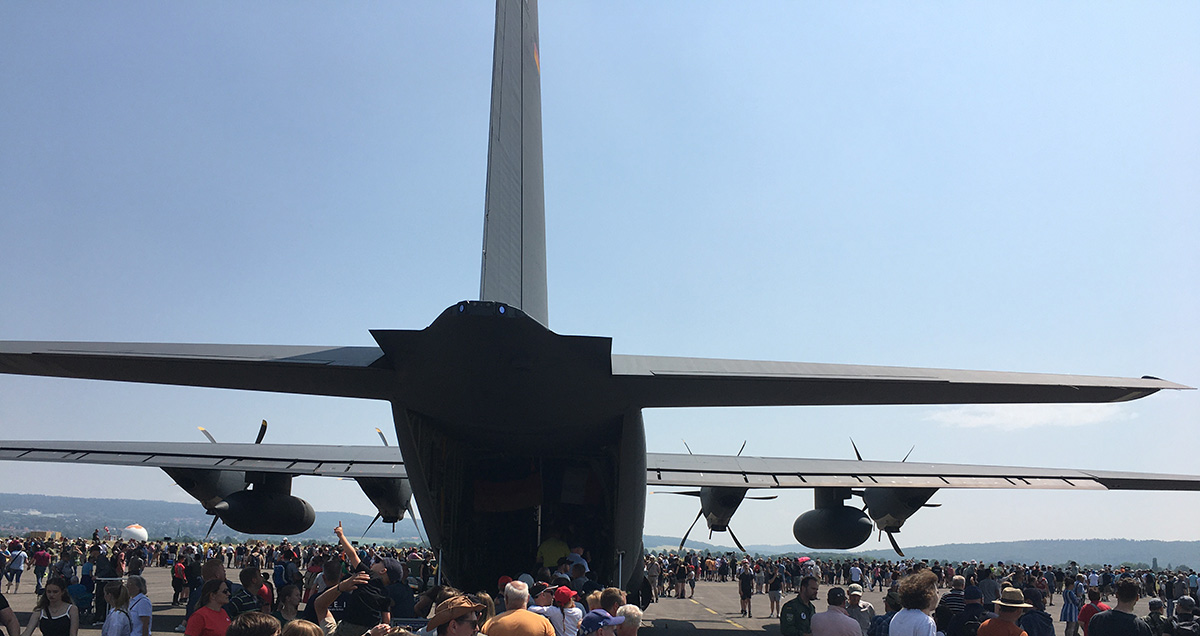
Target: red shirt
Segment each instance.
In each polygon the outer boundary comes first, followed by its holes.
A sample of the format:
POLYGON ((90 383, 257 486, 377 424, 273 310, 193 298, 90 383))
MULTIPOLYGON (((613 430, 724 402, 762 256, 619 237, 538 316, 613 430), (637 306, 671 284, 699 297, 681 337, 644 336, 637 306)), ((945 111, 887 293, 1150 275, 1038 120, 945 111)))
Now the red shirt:
POLYGON ((1078 617, 1078 621, 1081 625, 1083 630, 1083 635, 1087 636, 1088 632, 1088 625, 1092 617, 1101 611, 1106 611, 1112 609, 1106 604, 1101 601, 1098 605, 1089 603, 1080 610, 1078 617))
POLYGON ((978 636, 1019 636, 1026 635, 1026 632, 1019 626, 1011 622, 1002 620, 998 618, 985 620, 978 629, 978 636))
POLYGON ((272 593, 265 583, 264 583, 257 593, 261 600, 262 607, 269 607, 273 606, 273 600, 272 593))
POLYGON ((205 605, 195 610, 193 614, 188 618, 185 636, 224 636, 231 622, 228 614, 223 610, 212 610, 205 605))

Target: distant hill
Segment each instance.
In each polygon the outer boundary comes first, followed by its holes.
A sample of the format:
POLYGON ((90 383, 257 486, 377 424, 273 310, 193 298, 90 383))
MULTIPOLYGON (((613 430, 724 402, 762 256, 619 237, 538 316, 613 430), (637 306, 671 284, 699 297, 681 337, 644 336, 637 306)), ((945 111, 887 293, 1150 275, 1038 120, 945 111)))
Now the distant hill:
MULTIPOLYGON (((198 504, 126 499, 95 499, 0 493, 0 536, 11 534, 21 535, 34 530, 58 531, 68 536, 90 537, 93 529, 109 526, 115 532, 132 522, 144 526, 152 537, 203 538, 212 520, 198 504)), ((1037 540, 990 543, 969 543, 905 548, 907 556, 920 559, 961 561, 974 559, 986 562, 1012 561, 1060 564, 1073 559, 1081 564, 1141 564, 1177 567, 1181 565, 1200 567, 1200 541, 1139 541, 1124 539, 1093 539, 1089 540, 1037 540)), ((310 531, 289 538, 295 541, 312 540, 333 541, 332 530, 340 520, 353 538, 367 529, 372 517, 355 513, 320 511, 310 531)), ((770 545, 746 545, 752 555, 768 556, 785 554, 838 559, 854 556, 869 559, 893 560, 898 557, 890 550, 841 551, 812 551, 798 544, 770 545)), ((406 519, 397 525, 394 535, 388 526, 377 523, 362 541, 417 543, 419 539, 411 520, 406 519)), ((647 535, 642 538, 648 551, 678 551, 678 537, 647 535)), ((251 536, 234 532, 219 523, 211 535, 218 540, 242 541, 251 538, 278 540, 277 536, 251 536)), ((733 546, 691 540, 685 545, 689 549, 716 554, 736 551, 733 546)))
MULTIPOLYGON (((58 531, 67 536, 90 537, 94 529, 108 527, 116 534, 119 529, 136 522, 146 528, 150 537, 203 538, 212 521, 199 504, 129 499, 98 499, 0 493, 0 535, 21 535, 34 530, 58 531)), ((318 511, 313 526, 305 533, 289 537, 294 541, 312 540, 334 541, 332 530, 340 521, 351 538, 357 539, 371 522, 372 517, 355 513, 318 511)), ((391 526, 378 521, 362 541, 373 542, 400 542, 415 543, 420 541, 412 521, 406 517, 392 533, 391 526)), ((243 541, 249 538, 275 539, 280 537, 253 536, 235 532, 218 522, 212 533, 212 538, 243 541)))
MULTIPOLYGON (((906 557, 944 561, 977 560, 992 563, 999 561, 1052 564, 1064 564, 1073 559, 1082 565, 1129 564, 1177 568, 1181 566, 1200 567, 1200 541, 1170 541, 1115 539, 1089 539, 1085 540, 1036 540, 988 543, 969 543, 905 548, 906 557)), ((797 544, 780 545, 746 545, 751 555, 790 555, 842 559, 852 556, 868 559, 893 560, 899 558, 892 550, 836 551, 814 551, 797 544)), ((643 538, 647 549, 653 551, 678 551, 678 538, 648 535, 643 538)), ((685 547, 690 550, 707 551, 717 554, 736 551, 734 547, 689 540, 685 547)))

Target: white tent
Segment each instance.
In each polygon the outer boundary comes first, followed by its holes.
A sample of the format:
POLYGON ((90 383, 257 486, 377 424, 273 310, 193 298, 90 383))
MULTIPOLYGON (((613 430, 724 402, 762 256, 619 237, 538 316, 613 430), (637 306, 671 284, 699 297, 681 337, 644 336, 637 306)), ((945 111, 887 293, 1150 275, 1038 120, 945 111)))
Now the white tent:
POLYGON ((146 541, 148 538, 148 533, 146 529, 140 525, 136 524, 132 524, 122 529, 120 538, 128 540, 146 541))

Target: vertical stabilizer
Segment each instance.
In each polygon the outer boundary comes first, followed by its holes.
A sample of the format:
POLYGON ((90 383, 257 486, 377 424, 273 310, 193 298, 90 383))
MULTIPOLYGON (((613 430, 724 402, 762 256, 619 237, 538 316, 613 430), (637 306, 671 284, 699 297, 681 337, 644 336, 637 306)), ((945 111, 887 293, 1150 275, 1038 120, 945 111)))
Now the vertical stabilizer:
POLYGON ((536 0, 497 0, 488 158, 488 166, 480 300, 499 301, 519 308, 543 325, 548 327, 544 204, 540 96, 540 70, 536 0))

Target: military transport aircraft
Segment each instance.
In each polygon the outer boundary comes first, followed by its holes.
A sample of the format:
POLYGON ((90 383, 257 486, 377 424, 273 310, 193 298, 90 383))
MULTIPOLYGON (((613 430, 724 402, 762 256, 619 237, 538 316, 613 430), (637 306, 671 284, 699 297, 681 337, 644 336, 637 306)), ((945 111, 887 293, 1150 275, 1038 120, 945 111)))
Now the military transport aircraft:
MULTIPOLYGON (((817 507, 797 518, 793 531, 803 544, 819 548, 851 548, 865 541, 875 527, 891 534, 939 488, 1200 489, 1200 477, 1095 471, 897 462, 647 453, 642 409, 670 407, 1120 402, 1184 386, 1152 377, 1130 378, 613 354, 608 337, 561 335, 549 329, 543 183, 537 7, 535 0, 497 1, 480 299, 452 303, 424 329, 370 331, 377 346, 299 346, 0 341, 0 369, 2 373, 249 390, 381 400, 391 405, 399 448, 211 443, 4 441, 0 459, 159 466, 232 528, 256 532, 293 532, 311 522, 311 507, 291 494, 291 479, 298 475, 335 475, 381 486, 375 501, 385 521, 399 518, 410 485, 432 547, 441 551, 443 574, 464 589, 487 589, 498 573, 526 570, 546 524, 570 528, 590 551, 599 581, 639 589, 646 485, 718 488, 738 501, 750 489, 813 488, 817 507), (866 511, 845 502, 862 495, 866 511)), ((737 502, 720 498, 701 505, 732 510, 737 502)))

